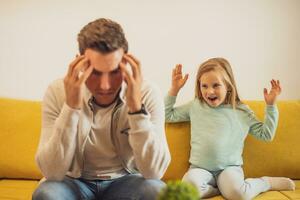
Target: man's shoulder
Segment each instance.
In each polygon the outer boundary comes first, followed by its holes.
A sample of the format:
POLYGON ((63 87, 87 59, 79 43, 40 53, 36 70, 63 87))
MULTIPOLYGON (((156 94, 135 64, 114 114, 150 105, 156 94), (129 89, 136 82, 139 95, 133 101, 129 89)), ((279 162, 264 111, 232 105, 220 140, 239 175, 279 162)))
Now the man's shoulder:
POLYGON ((49 87, 54 88, 58 88, 56 89, 60 88, 64 88, 64 86, 63 79, 61 78, 59 79, 57 79, 53 81, 49 84, 49 87))
POLYGON ((61 98, 62 102, 65 97, 65 95, 63 79, 58 79, 53 81, 48 85, 48 86, 47 90, 45 94, 43 102, 44 101, 49 101, 60 100, 61 98))

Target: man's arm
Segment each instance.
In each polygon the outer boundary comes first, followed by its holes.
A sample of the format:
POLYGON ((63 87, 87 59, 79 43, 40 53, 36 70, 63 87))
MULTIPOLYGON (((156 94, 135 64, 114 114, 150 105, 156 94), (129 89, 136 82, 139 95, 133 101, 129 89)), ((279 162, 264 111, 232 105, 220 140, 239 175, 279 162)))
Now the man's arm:
POLYGON ((142 77, 140 63, 134 56, 126 54, 124 56, 125 62, 120 63, 120 67, 123 72, 125 80, 127 84, 126 101, 129 111, 128 116, 130 128, 129 135, 129 142, 132 148, 136 164, 138 169, 145 178, 161 178, 165 172, 170 162, 170 154, 166 140, 164 128, 164 109, 163 100, 161 95, 156 88, 148 86, 144 84, 142 89, 142 77), (129 114, 138 112, 142 106, 142 102, 144 104, 148 114, 139 113, 137 114, 129 114), (126 63, 129 63, 131 67, 132 73, 131 75, 126 68, 126 63))
POLYGON ((157 88, 152 87, 147 89, 143 95, 142 100, 145 106, 146 112, 147 110, 147 115, 143 114, 138 114, 128 115, 129 123, 131 128, 129 132, 129 142, 132 148, 135 159, 136 164, 138 169, 145 178, 156 178, 160 179, 164 174, 170 162, 170 154, 167 143, 165 134, 164 123, 164 109, 163 100, 162 96, 157 88))
POLYGON ((47 179, 54 180, 62 180, 65 175, 69 169, 75 152, 76 144, 77 126, 79 118, 79 110, 73 109, 68 106, 64 101, 64 97, 63 84, 61 80, 55 82, 50 86, 48 88, 43 100, 42 109, 42 127, 40 141, 37 153, 36 154, 36 161, 42 173, 47 179))
POLYGON ((39 145, 36 157, 36 161, 46 179, 61 180, 65 176, 71 165, 76 148, 76 142, 77 128, 82 105, 82 87, 94 68, 89 64, 89 60, 84 56, 77 56, 70 64, 66 75, 63 81, 56 82, 48 88, 43 101, 42 112, 42 131, 39 145))

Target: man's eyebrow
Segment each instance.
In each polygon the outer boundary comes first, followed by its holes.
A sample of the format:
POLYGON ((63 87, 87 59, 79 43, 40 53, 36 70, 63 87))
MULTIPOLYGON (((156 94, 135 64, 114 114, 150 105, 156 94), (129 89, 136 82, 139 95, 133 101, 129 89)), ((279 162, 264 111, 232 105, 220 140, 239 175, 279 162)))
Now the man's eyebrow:
POLYGON ((97 70, 94 68, 92 72, 94 74, 98 74, 96 75, 102 74, 102 72, 97 70))
POLYGON ((118 65, 119 66, 115 69, 110 72, 116 72, 120 70, 120 66, 118 65))

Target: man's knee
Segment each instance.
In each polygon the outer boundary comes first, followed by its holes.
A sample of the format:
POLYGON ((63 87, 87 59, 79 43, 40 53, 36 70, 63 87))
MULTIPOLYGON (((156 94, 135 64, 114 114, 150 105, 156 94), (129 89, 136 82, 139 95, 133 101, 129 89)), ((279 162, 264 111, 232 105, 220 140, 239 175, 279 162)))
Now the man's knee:
POLYGON ((143 195, 140 195, 145 197, 141 199, 149 200, 156 199, 158 195, 161 190, 165 185, 165 183, 160 180, 152 179, 144 179, 141 184, 139 188, 139 192, 143 195))
POLYGON ((156 200, 158 195, 161 190, 165 185, 165 183, 159 180, 155 179, 146 179, 139 175, 127 175, 119 180, 115 181, 106 192, 105 196, 104 194, 105 199, 113 200, 114 199, 128 199, 149 200, 156 200))
POLYGON ((46 182, 48 181, 41 183, 38 187, 34 192, 32 196, 32 199, 35 200, 75 200, 80 199, 74 194, 76 193, 72 192, 70 188, 68 188, 66 184, 63 184, 59 182, 46 182))

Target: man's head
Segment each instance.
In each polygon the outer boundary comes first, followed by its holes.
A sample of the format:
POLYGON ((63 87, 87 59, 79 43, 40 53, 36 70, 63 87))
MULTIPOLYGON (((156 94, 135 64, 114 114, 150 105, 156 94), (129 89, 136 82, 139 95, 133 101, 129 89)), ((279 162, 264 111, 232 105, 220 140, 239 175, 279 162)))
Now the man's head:
POLYGON ((117 23, 113 21, 108 19, 101 18, 89 23, 85 26, 82 29, 78 35, 79 51, 82 56, 86 49, 92 49, 99 52, 103 53, 103 54, 112 52, 120 48, 122 48, 126 54, 128 51, 128 43, 125 37, 122 27, 117 23))
POLYGON ((108 19, 101 18, 92 22, 88 24, 82 29, 78 35, 79 50, 81 55, 85 55, 86 58, 88 58, 90 64, 93 68, 93 71, 89 77, 86 81, 86 85, 94 97, 97 103, 104 106, 109 105, 115 100, 121 87, 123 80, 123 75, 120 69, 119 65, 122 60, 124 53, 127 53, 128 49, 128 44, 122 29, 120 25, 108 19))

